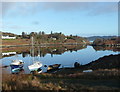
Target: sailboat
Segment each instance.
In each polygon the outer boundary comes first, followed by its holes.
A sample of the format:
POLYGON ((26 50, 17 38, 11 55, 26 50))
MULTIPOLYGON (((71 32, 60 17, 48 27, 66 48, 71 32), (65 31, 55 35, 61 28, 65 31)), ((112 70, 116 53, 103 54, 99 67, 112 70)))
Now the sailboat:
POLYGON ((33 64, 29 66, 28 67, 30 71, 36 71, 40 68, 42 67, 42 63, 38 62, 40 61, 35 61, 34 58, 34 51, 33 40, 33 36, 32 38, 32 51, 33 61, 32 59, 33 63, 33 64))

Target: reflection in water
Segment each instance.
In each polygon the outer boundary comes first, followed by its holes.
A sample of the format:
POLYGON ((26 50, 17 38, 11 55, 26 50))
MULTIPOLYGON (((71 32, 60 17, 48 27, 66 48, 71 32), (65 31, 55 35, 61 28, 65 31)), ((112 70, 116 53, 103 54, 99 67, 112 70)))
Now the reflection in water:
POLYGON ((120 47, 114 46, 93 46, 93 48, 97 51, 103 50, 101 51, 109 50, 113 51, 117 52, 115 51, 120 51, 120 47))
POLYGON ((23 58, 29 56, 27 55, 31 53, 28 52, 22 52, 22 56, 23 58))
POLYGON ((35 71, 30 71, 31 74, 42 73, 42 69, 40 68, 39 68, 35 71))
MULTIPOLYGON (((80 65, 88 64, 88 63, 98 59, 98 58, 102 57, 106 55, 115 54, 119 54, 116 52, 112 52, 120 49, 117 48, 116 50, 114 47, 110 48, 109 49, 104 47, 105 48, 98 46, 100 47, 95 46, 95 47, 83 45, 72 45, 70 46, 57 46, 45 47, 41 47, 39 48, 40 50, 38 51, 38 47, 35 47, 35 59, 38 59, 38 61, 40 60, 43 65, 41 68, 36 71, 31 72, 32 73, 33 73, 50 72, 50 71, 50 67, 52 71, 51 72, 53 72, 57 71, 55 69, 59 70, 59 68, 66 67, 78 67, 80 65), (53 66, 58 65, 60 64, 60 66, 53 68, 53 66), (75 62, 77 62, 80 64, 75 64, 75 62), (96 50, 98 51, 99 52, 94 51, 96 50), (101 50, 102 51, 99 51, 97 50, 101 50), (110 50, 111 49, 113 50, 110 50)), ((30 69, 29 71, 28 66, 32 64, 32 58, 31 60, 32 55, 30 53, 30 48, 25 47, 21 47, 21 49, 19 48, 13 49, 14 52, 14 50, 19 50, 17 51, 16 51, 18 55, 18 59, 23 60, 25 62, 23 68, 23 69, 17 69, 12 70, 11 67, 3 68, 10 73, 22 73, 29 74, 30 72, 30 69), (20 71, 24 69, 24 72, 22 71, 20 71)), ((15 58, 15 56, 8 56, 10 57, 6 57, 2 58, 3 62, 3 66, 9 66, 11 62, 11 60, 14 60, 15 58)), ((4 48, 3 52, 5 50, 4 48)), ((12 50, 11 48, 8 49, 10 49, 12 50)))
POLYGON ((6 56, 15 55, 17 53, 15 52, 6 52, 1 54, 3 55, 1 56, 6 56))
MULTIPOLYGON (((88 46, 84 45, 76 45, 74 46, 61 46, 57 47, 59 46, 51 47, 40 48, 39 47, 40 51, 39 53, 37 46, 35 49, 35 56, 45 57, 47 54, 51 54, 51 57, 53 57, 53 55, 61 55, 65 52, 68 51, 73 52, 71 51, 75 51, 86 48, 88 46), (40 54, 40 55, 39 56, 39 54, 40 54)), ((27 52, 23 53, 21 53, 25 55, 21 55, 25 57, 26 56, 31 53, 29 51, 28 53, 27 52)), ((32 54, 31 55, 32 57, 32 54)))
POLYGON ((11 66, 11 73, 14 74, 18 74, 22 73, 23 75, 24 71, 23 67, 19 68, 12 68, 11 66))
MULTIPOLYGON (((44 57, 48 54, 51 54, 51 58, 52 57, 55 55, 61 55, 65 52, 70 51, 72 53, 74 51, 78 52, 76 51, 83 49, 84 49, 88 46, 84 45, 70 45, 66 46, 58 46, 44 47, 38 47, 40 48, 36 47, 35 46, 34 52, 35 50, 34 55, 37 56, 44 57)), ((23 58, 28 56, 28 55, 32 56, 31 52, 30 54, 31 50, 30 47, 15 47, 13 48, 15 49, 11 49, 14 47, 8 49, 9 48, 3 48, 2 52, 3 51, 4 52, 9 52, 9 50, 14 51, 12 52, 16 51, 16 54, 22 54, 22 56, 23 58)), ((1 57, 5 57, 7 56, 3 56, 1 57)))
MULTIPOLYGON (((83 49, 84 49, 88 46, 84 45, 71 45, 69 46, 58 46, 44 47, 40 47, 39 50, 41 51, 38 51, 38 47, 35 47, 35 56, 45 57, 47 54, 51 54, 51 58, 52 57, 55 55, 62 55, 64 52, 69 51, 72 53, 74 51, 78 52, 76 51, 83 49)), ((13 49, 9 48, 10 50, 13 51, 13 55, 12 52, 10 54, 10 55, 8 55, 10 53, 9 52, 8 48, 5 48, 1 51, 5 52, 4 51, 6 52, 1 55, 3 56, 1 57, 6 57, 6 55, 7 53, 7 55, 10 56, 14 55, 16 53, 22 54, 22 57, 27 57, 30 53, 30 47, 16 47, 13 49), (15 52, 14 51, 14 50, 19 50, 15 52), (4 56, 3 54, 4 54, 5 54, 4 56), (8 52, 7 51, 8 49, 8 52)), ((114 52, 119 51, 120 51, 120 47, 114 46, 93 46, 93 48, 97 51, 102 50, 102 51, 107 50, 116 51, 114 52)), ((32 54, 31 55, 32 57, 32 54)))

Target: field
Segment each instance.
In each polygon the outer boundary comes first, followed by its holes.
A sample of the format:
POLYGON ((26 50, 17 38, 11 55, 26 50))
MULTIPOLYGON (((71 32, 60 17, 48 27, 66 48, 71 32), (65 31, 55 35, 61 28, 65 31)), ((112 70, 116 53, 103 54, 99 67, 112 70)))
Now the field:
POLYGON ((9 40, 5 39, 6 40, 2 40, 2 46, 17 45, 29 45, 30 44, 30 40, 28 39, 13 39, 9 40))

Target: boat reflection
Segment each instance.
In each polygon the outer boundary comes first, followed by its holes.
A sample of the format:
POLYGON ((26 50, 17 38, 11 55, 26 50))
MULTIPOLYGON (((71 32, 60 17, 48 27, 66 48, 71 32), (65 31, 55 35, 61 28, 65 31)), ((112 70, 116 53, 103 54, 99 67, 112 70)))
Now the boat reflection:
MULTIPOLYGON (((64 53, 68 51, 73 52, 74 51, 78 52, 76 51, 79 50, 87 48, 87 46, 85 45, 63 45, 65 46, 59 45, 61 46, 55 46, 41 47, 39 45, 39 49, 37 46, 35 46, 34 51, 34 56, 44 57, 48 54, 51 54, 51 57, 53 57, 53 55, 62 55, 64 53)), ((21 47, 14 47, 14 49, 10 48, 9 49, 7 48, 2 49, 4 53, 5 52, 6 52, 10 49, 12 51, 16 50, 16 54, 22 54, 22 56, 23 58, 29 56, 29 55, 32 56, 31 52, 30 54, 31 50, 30 52, 30 47, 26 47, 25 46, 21 47)), ((6 57, 4 56, 3 56, 1 57, 6 57)))
POLYGON ((24 74, 24 70, 22 66, 22 68, 12 68, 11 66, 11 73, 14 74, 24 74))
POLYGON ((34 69, 34 71, 30 71, 31 75, 32 74, 42 73, 42 69, 40 68, 39 68, 35 71, 34 69))

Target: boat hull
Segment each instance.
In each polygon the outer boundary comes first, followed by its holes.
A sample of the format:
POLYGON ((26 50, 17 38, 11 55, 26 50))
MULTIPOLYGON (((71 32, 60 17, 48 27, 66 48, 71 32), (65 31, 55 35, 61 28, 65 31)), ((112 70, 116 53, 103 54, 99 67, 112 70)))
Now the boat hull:
POLYGON ((36 71, 42 66, 36 67, 28 66, 29 70, 32 71, 36 71))
POLYGON ((42 65, 42 64, 38 62, 35 63, 29 66, 28 67, 30 71, 36 71, 43 66, 42 65))
POLYGON ((19 68, 23 68, 23 65, 10 65, 11 67, 11 69, 19 68))

